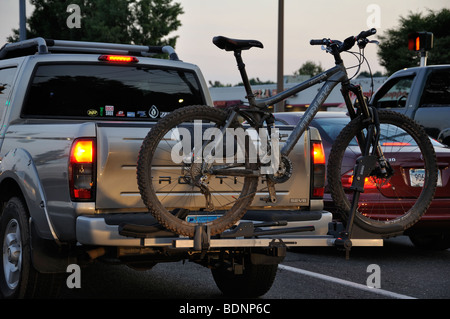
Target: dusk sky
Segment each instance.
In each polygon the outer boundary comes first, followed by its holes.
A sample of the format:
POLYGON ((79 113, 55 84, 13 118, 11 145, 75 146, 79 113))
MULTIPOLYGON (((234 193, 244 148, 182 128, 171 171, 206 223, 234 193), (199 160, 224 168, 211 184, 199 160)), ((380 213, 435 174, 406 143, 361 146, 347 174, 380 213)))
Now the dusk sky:
MULTIPOLYGON (((220 50, 212 44, 212 38, 217 35, 246 39, 255 39, 264 43, 264 49, 254 48, 243 54, 249 76, 266 80, 276 81, 277 53, 278 0, 176 0, 183 6, 184 14, 179 17, 183 25, 174 34, 179 35, 176 50, 182 60, 196 64, 201 68, 207 81, 218 81, 233 84, 241 82, 232 53, 220 50)), ((376 26, 379 34, 383 34, 388 29, 398 26, 400 17, 405 17, 410 13, 427 13, 428 9, 437 10, 450 7, 449 0, 343 0, 339 1, 325 0, 304 1, 300 0, 285 0, 284 49, 284 75, 292 75, 307 59, 320 64, 325 68, 333 66, 333 59, 318 47, 309 45, 309 39, 328 37, 334 39, 344 39, 348 36, 355 35, 361 31, 376 26)), ((7 36, 12 34, 11 29, 19 27, 19 0, 0 0, 0 41, 3 45, 7 36)), ((373 71, 385 71, 378 63, 376 44, 366 47, 366 57, 369 61, 373 71)), ((352 55, 345 55, 346 66, 354 65, 357 61, 352 55)), ((27 2, 27 16, 32 13, 33 7, 27 2)))

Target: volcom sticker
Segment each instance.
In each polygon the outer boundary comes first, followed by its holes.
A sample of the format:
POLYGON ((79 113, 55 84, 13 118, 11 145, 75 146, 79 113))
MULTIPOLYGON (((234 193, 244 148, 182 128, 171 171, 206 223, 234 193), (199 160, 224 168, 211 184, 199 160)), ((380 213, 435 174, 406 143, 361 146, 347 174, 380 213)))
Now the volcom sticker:
POLYGON ((152 106, 149 111, 149 113, 148 111, 150 117, 153 118, 157 118, 159 116, 159 112, 158 108, 154 105, 152 105, 152 106))

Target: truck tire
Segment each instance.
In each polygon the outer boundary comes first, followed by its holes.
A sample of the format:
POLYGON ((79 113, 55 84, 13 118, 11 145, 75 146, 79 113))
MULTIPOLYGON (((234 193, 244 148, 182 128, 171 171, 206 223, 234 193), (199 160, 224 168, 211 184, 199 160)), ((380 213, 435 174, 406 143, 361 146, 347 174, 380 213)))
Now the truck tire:
POLYGON ((61 288, 62 278, 59 274, 43 274, 36 271, 32 264, 31 253, 30 232, 29 234, 28 212, 23 200, 17 197, 12 197, 6 204, 0 219, 0 246, 2 249, 2 258, 0 262, 0 293, 5 299, 40 297, 55 297, 61 288))
POLYGON ((253 264, 248 262, 246 263, 242 274, 237 274, 225 267, 215 268, 211 269, 213 277, 218 287, 224 295, 234 297, 255 298, 264 295, 272 287, 278 268, 278 264, 253 264))

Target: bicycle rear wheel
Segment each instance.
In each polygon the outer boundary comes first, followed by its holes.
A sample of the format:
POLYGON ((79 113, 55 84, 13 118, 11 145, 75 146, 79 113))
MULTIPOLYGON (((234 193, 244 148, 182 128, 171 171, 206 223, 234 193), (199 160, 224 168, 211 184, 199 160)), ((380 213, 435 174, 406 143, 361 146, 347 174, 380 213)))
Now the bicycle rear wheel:
MULTIPOLYGON (((429 138, 421 127, 412 120, 401 114, 389 111, 378 111, 380 123, 380 144, 386 159, 393 170, 389 177, 381 177, 376 167, 366 179, 364 185, 364 191, 361 195, 354 221, 356 225, 367 231, 388 236, 399 234, 419 220, 426 211, 433 198, 437 181, 437 167, 434 149, 429 138)), ((334 142, 329 158, 327 171, 329 188, 335 207, 343 219, 347 220, 349 214, 353 192, 349 189, 352 183, 354 165, 361 152, 355 136, 360 132, 366 132, 368 124, 363 122, 362 118, 358 117, 349 123, 341 132, 334 142)))
MULTIPOLYGON (((193 237, 198 224, 208 225, 212 236, 229 228, 245 214, 247 208, 254 198, 259 176, 244 176, 238 171, 250 171, 256 167, 249 159, 249 142, 241 148, 236 136, 220 136, 220 131, 227 119, 227 112, 207 106, 190 106, 176 110, 158 122, 146 136, 140 150, 137 167, 138 184, 142 199, 149 210, 161 225, 178 234, 193 237), (218 145, 213 142, 224 138, 218 145), (221 173, 213 172, 219 168, 221 173)), ((242 128, 237 121, 231 124, 232 129, 242 128)))

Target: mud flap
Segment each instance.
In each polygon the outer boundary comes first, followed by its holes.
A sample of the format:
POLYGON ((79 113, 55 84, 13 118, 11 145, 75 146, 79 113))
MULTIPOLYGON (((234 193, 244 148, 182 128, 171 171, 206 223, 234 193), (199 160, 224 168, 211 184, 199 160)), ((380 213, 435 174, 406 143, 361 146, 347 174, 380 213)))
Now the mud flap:
POLYGON ((32 219, 30 219, 29 226, 30 230, 31 254, 32 263, 37 272, 50 274, 51 273, 66 273, 68 265, 77 263, 77 258, 69 253, 67 252, 62 252, 63 248, 54 241, 41 238, 37 233, 35 224, 32 219))

